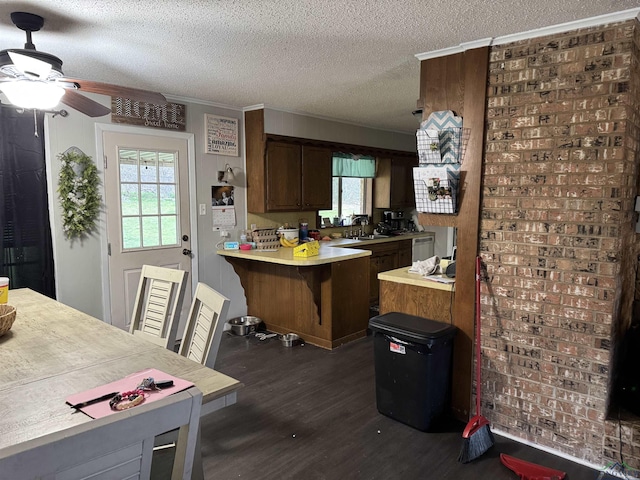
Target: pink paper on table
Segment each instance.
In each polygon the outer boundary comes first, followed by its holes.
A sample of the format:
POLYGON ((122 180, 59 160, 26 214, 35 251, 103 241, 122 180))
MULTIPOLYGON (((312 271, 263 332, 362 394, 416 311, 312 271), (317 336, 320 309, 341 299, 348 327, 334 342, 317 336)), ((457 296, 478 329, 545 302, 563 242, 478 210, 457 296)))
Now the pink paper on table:
MULTIPOLYGON (((157 382, 171 380, 173 381, 173 386, 159 390, 145 392, 145 401, 140 405, 163 398, 167 396, 181 391, 193 386, 193 383, 165 373, 156 369, 146 369, 142 371, 134 373, 124 378, 111 383, 94 388, 80 393, 74 394, 66 398, 66 402, 73 405, 94 399, 113 392, 122 392, 134 390, 140 384, 144 378, 151 377, 157 382)), ((106 400, 78 409, 93 418, 101 418, 117 412, 118 411, 110 409, 109 400, 106 400)))

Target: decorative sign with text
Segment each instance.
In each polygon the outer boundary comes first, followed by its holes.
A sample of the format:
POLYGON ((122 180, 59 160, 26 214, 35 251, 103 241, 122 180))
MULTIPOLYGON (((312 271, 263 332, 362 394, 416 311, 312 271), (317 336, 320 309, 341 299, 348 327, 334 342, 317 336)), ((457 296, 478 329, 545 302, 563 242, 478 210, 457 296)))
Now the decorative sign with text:
POLYGON ((232 156, 238 156, 238 119, 218 116, 209 114, 205 114, 205 153, 232 156))
POLYGON ((186 130, 186 120, 185 116, 186 106, 182 104, 173 103, 169 103, 162 105, 157 105, 121 97, 112 97, 111 106, 112 113, 111 116, 112 123, 117 123, 165 129, 182 132, 186 130))

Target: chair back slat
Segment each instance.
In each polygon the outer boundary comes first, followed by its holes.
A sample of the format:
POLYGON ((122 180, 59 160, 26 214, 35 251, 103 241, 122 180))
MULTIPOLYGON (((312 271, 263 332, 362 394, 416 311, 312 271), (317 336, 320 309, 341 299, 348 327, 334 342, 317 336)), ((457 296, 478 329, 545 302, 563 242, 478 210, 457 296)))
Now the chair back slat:
POLYGON ((181 270, 147 265, 143 265, 130 326, 130 332, 135 335, 141 335, 151 342, 173 350, 175 346, 179 322, 177 317, 180 313, 185 292, 187 272, 181 270))
POLYGON ((184 356, 214 369, 214 367, 226 318, 230 300, 203 283, 198 283, 185 328, 185 333, 180 346, 179 353, 184 356))

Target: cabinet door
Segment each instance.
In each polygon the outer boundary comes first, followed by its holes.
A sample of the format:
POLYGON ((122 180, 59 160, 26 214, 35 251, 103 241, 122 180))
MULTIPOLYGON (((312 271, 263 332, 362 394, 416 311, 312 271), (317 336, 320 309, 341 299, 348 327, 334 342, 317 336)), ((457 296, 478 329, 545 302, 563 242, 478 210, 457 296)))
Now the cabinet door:
POLYGON ((398 257, 397 250, 393 252, 388 252, 377 255, 374 259, 373 255, 370 261, 372 266, 375 261, 375 274, 371 272, 372 276, 370 290, 370 304, 373 305, 379 303, 379 281, 376 274, 398 268, 398 257))
POLYGON ((413 179, 413 167, 417 166, 417 162, 409 159, 392 159, 391 165, 390 208, 396 208, 415 207, 415 203, 413 179))
POLYGON ((266 173, 267 185, 266 194, 268 211, 287 211, 300 210, 301 206, 301 145, 277 142, 271 142, 267 144, 266 173))
POLYGON ((302 210, 326 210, 332 208, 332 150, 327 148, 308 146, 302 146, 302 210))
POLYGON ((412 242, 404 240, 399 242, 398 259, 398 268, 412 265, 412 242))
POLYGON ((382 255, 378 257, 378 273, 396 269, 398 266, 398 256, 397 251, 393 253, 389 253, 382 255))
POLYGON ((377 305, 379 301, 379 281, 377 277, 378 273, 378 258, 371 255, 370 260, 370 278, 369 285, 370 283, 369 296, 369 304, 372 306, 377 305))

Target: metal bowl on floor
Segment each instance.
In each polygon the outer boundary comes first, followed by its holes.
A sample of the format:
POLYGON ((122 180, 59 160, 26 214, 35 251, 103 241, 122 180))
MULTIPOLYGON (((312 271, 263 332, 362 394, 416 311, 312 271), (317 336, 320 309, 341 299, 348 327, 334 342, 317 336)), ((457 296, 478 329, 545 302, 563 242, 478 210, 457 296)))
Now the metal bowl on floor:
POLYGON ((291 347, 302 343, 302 340, 299 335, 298 335, 294 333, 289 333, 280 336, 283 346, 287 347, 291 347))
POLYGON ((245 336, 256 331, 258 327, 262 322, 260 318, 253 316, 243 316, 235 318, 228 321, 231 327, 231 331, 234 335, 245 336))

